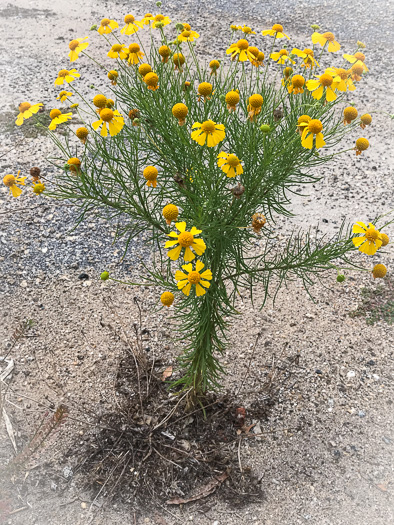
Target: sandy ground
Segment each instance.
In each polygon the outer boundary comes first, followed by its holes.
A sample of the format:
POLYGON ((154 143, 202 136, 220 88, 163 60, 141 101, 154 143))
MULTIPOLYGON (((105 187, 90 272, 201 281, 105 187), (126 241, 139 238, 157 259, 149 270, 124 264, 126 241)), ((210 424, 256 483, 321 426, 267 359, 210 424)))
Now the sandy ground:
MULTIPOLYGON (((296 282, 281 292, 275 305, 269 304, 262 312, 240 299, 242 319, 234 325, 224 362, 229 366, 224 389, 247 408, 264 398, 262 391, 273 365, 277 368, 275 403, 267 417, 255 421, 264 436, 241 441, 240 466, 250 468, 259 480, 259 500, 241 509, 223 503, 219 493, 180 509, 163 505, 159 510, 107 503, 104 498, 90 509, 92 494, 80 491, 77 478, 64 479, 65 467, 75 468, 77 443, 83 440, 98 411, 113 406, 116 367, 123 347, 117 313, 128 330, 138 317, 133 298, 139 296, 143 309, 143 325, 150 329, 149 352, 162 358, 164 367, 173 363, 180 350, 172 338, 172 322, 167 312, 149 313, 156 305, 155 293, 97 281, 101 269, 109 268, 121 276, 138 270, 139 259, 147 257, 143 244, 137 241, 123 266, 119 262, 123 244, 112 245, 113 231, 104 222, 86 221, 77 232, 70 232, 76 217, 75 211, 46 200, 37 202, 28 197, 13 202, 0 192, 0 300, 2 353, 7 351, 13 331, 26 319, 35 319, 34 328, 11 350, 15 365, 6 410, 15 431, 18 446, 27 440, 44 412, 65 401, 70 408, 70 418, 36 461, 25 482, 15 481, 14 508, 23 509, 5 521, 12 524, 151 524, 199 523, 203 525, 262 524, 385 525, 394 521, 393 422, 393 327, 381 321, 370 327, 363 319, 348 316, 361 302, 361 286, 376 287, 369 278, 354 274, 340 287, 330 275, 325 286, 316 285, 314 304, 296 282), (263 334, 255 350, 253 345, 259 332, 263 334)), ((352 96, 365 111, 378 110, 368 134, 371 144, 368 154, 356 159, 351 152, 323 172, 324 180, 308 189, 308 197, 293 202, 297 217, 278 223, 278 228, 317 222, 322 232, 335 232, 342 219, 363 220, 393 208, 393 124, 382 112, 394 113, 391 70, 393 4, 379 1, 372 12, 368 2, 291 2, 276 4, 190 1, 168 3, 164 9, 173 20, 190 21, 206 36, 201 39, 201 52, 220 39, 220 30, 233 21, 262 29, 279 20, 300 46, 311 22, 333 31, 348 50, 358 38, 367 43, 371 78, 352 96)), ((51 144, 41 136, 27 136, 12 125, 16 106, 24 99, 40 100, 52 107, 56 91, 53 86, 54 74, 66 64, 67 42, 73 37, 88 34, 87 29, 107 14, 119 21, 130 8, 126 2, 59 2, 18 0, 0 5, 0 21, 2 29, 0 90, 3 101, 0 125, 4 155, 0 159, 2 174, 39 165, 50 179, 54 171, 44 160, 54 152, 51 144), (10 55, 10 42, 19 42, 10 55)), ((0 455, 4 464, 13 452, 4 424, 0 428, 0 455)), ((95 68, 83 65, 87 83, 102 84, 95 68)), ((135 10, 137 18, 155 7, 142 1, 135 10)), ((375 262, 393 263, 386 255, 375 262)))

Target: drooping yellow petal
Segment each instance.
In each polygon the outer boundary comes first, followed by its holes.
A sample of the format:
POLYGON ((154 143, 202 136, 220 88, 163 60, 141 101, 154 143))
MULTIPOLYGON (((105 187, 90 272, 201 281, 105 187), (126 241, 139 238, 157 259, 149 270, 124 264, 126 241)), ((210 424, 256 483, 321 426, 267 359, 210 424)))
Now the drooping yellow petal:
POLYGON ((200 285, 198 282, 196 285, 196 294, 197 296, 201 296, 205 294, 206 293, 205 289, 201 286, 200 285))
POLYGON ((360 246, 359 251, 366 254, 367 255, 373 255, 376 253, 377 249, 376 245, 374 243, 370 242, 366 242, 360 246))
POLYGON ((320 84, 319 80, 315 79, 311 79, 306 82, 306 86, 308 90, 312 91, 316 89, 320 86, 320 84))
POLYGON ((12 192, 13 197, 17 198, 18 197, 22 194, 22 190, 15 184, 14 184, 10 187, 10 191, 12 192))
POLYGON ((191 288, 191 283, 187 284, 183 289, 182 287, 182 291, 186 296, 190 296, 189 295, 191 288))
POLYGON ((101 130, 100 135, 104 137, 107 137, 108 133, 108 132, 106 124, 108 123, 104 122, 103 123, 101 130))
POLYGON ((362 236, 364 237, 356 237, 352 238, 353 244, 357 247, 358 247, 366 241, 366 237, 362 236))
POLYGON ((301 141, 302 146, 307 149, 312 149, 313 147, 313 135, 314 134, 310 133, 306 136, 306 138, 301 141))
POLYGON ((195 255, 190 248, 191 247, 186 247, 185 250, 184 256, 184 260, 188 262, 193 260, 195 257, 195 255))
POLYGON ((316 136, 316 148, 318 149, 322 147, 326 144, 324 140, 323 135, 322 133, 318 133, 316 136))
POLYGON ((322 98, 324 90, 324 86, 321 85, 319 88, 312 92, 312 95, 314 99, 320 100, 322 98))
POLYGON ((335 52, 339 50, 341 46, 337 41, 331 41, 333 42, 329 42, 328 49, 329 52, 335 52))
POLYGON ((316 32, 314 33, 313 33, 311 37, 313 44, 317 44, 318 43, 324 46, 326 42, 326 39, 320 34, 316 32))
POLYGON ((327 87, 326 92, 326 100, 329 102, 336 100, 337 96, 332 88, 333 87, 327 87))
POLYGON ((178 259, 182 249, 182 246, 178 246, 166 253, 171 260, 176 260, 178 259))

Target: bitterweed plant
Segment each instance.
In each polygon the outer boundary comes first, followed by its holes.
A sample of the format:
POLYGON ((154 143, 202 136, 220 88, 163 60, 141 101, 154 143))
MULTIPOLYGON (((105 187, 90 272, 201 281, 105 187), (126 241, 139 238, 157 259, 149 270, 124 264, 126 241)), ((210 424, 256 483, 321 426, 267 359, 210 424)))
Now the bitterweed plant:
MULTIPOLYGON (((310 231, 284 232, 279 241, 275 225, 280 217, 290 215, 291 196, 299 185, 317 182, 322 167, 344 152, 351 150, 358 156, 370 146, 367 138, 359 137, 342 151, 338 144, 372 123, 371 114, 360 115, 353 105, 344 108, 347 91, 354 91, 368 71, 360 41, 352 54, 344 54, 340 68, 332 65, 333 56, 338 63, 341 46, 331 32, 319 33, 314 25, 309 47, 302 50, 289 46, 290 38, 279 23, 257 35, 250 27, 231 26, 231 42, 225 56, 213 56, 210 62, 198 58, 198 34, 188 23, 172 24, 168 16, 148 14, 139 22, 129 13, 119 33, 117 21, 105 19, 91 29, 107 41, 109 62, 91 54, 86 37, 70 41, 70 62, 90 58, 100 69, 107 84, 90 98, 80 95, 77 89, 81 74, 74 69, 60 71, 55 81, 58 86, 70 86, 57 97, 62 101, 72 101, 85 126, 72 128, 73 113, 52 109, 49 134, 60 150, 56 187, 46 194, 79 204, 83 216, 92 211, 105 210, 112 217, 125 218, 116 233, 126 236, 126 252, 130 241, 142 232, 148 233, 156 257, 146 267, 140 284, 157 286, 163 307, 172 307, 178 324, 179 338, 185 345, 180 361, 184 373, 172 384, 197 396, 219 386, 224 369, 219 360, 226 345, 229 323, 237 315, 236 300, 242 290, 247 289, 251 297, 257 285, 264 291, 264 300, 290 279, 300 278, 308 291, 317 276, 328 270, 338 270, 338 281, 344 280, 337 265, 350 264, 347 255, 357 248, 370 256, 388 243, 388 237, 371 224, 357 223, 352 231, 363 235, 354 237, 350 228, 343 225, 334 238, 320 237, 310 231), (65 138, 57 135, 56 128, 65 123, 65 138), (79 105, 73 101, 79 94, 79 105)), ((40 104, 22 103, 17 125, 39 110, 40 104)), ((25 178, 9 175, 5 182, 16 197, 25 178)), ((37 174, 33 190, 38 194, 47 190, 37 174)), ((378 264, 373 277, 384 277, 385 267, 378 264)), ((108 272, 103 272, 102 279, 110 278, 108 272)))

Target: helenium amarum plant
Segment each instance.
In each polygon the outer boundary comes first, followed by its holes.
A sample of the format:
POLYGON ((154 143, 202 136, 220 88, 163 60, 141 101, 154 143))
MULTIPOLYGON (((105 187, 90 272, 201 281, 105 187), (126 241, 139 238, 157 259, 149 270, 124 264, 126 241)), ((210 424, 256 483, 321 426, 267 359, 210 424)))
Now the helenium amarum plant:
MULTIPOLYGON (((229 320, 236 315, 235 301, 240 290, 246 288, 252 298, 256 285, 263 287, 265 299, 289 279, 300 278, 307 289, 319 275, 328 270, 337 269, 339 283, 345 279, 336 265, 349 262, 346 254, 358 248, 370 256, 389 242, 374 224, 357 223, 352 231, 363 235, 353 238, 350 228, 342 227, 337 235, 329 239, 296 230, 278 243, 273 228, 279 216, 289 215, 290 196, 295 186, 315 182, 320 178, 310 170, 328 164, 339 152, 333 150, 346 136, 372 123, 371 115, 359 116, 354 106, 341 109, 347 91, 353 91, 368 71, 360 42, 353 54, 344 54, 342 67, 332 67, 331 58, 342 49, 332 33, 312 33, 310 48, 300 49, 282 46, 290 38, 279 23, 253 39, 266 50, 266 54, 245 38, 254 31, 249 27, 231 26, 232 42, 224 57, 213 57, 208 66, 197 57, 194 49, 200 35, 187 24, 171 24, 169 17, 161 14, 147 15, 139 22, 129 13, 119 33, 117 21, 106 19, 92 29, 108 42, 108 57, 116 64, 112 69, 102 65, 99 58, 90 56, 93 45, 80 38, 71 41, 69 57, 72 63, 85 57, 94 61, 108 77, 104 94, 95 92, 91 100, 81 96, 81 105, 73 104, 85 125, 75 130, 70 125, 71 114, 52 109, 48 134, 61 151, 55 163, 59 168, 55 189, 48 195, 72 201, 81 207, 81 217, 92 211, 103 210, 111 217, 128 217, 116 234, 126 236, 126 252, 130 239, 147 231, 156 255, 152 265, 147 265, 142 284, 154 285, 162 290, 160 299, 164 306, 175 308, 180 340, 187 342, 180 361, 184 374, 174 384, 198 395, 219 386, 223 369, 219 358, 226 344, 229 320), (56 134, 56 127, 62 125, 67 131, 65 140, 56 134), (139 39, 142 31, 148 31, 148 38, 139 39), (259 237, 260 252, 256 252, 256 241, 259 237)), ((54 84, 67 88, 58 95, 65 101, 78 94, 79 71, 63 69, 58 74, 54 84)), ((16 121, 18 125, 39 109, 25 102, 16 121)), ((368 139, 361 137, 350 148, 358 155, 369 147, 368 139)), ((3 181, 19 194, 18 179, 3 181)), ((102 279, 110 278, 109 272, 103 272, 102 279)))

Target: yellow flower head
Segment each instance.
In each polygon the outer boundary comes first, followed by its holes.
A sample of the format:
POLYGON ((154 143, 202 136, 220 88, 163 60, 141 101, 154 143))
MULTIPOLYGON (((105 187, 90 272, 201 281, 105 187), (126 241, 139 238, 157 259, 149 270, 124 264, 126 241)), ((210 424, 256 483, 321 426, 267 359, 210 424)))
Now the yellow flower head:
POLYGON ((236 110, 236 106, 239 102, 240 100, 240 96, 238 90, 232 90, 226 94, 225 99, 227 104, 227 108, 230 112, 236 110))
POLYGON ((270 35, 268 36, 273 36, 276 38, 283 38, 285 37, 290 40, 290 38, 284 33, 283 32, 283 26, 280 24, 274 24, 271 29, 262 31, 262 35, 265 36, 270 35))
POLYGON ((101 109, 99 115, 101 119, 92 123, 92 129, 96 130, 101 126, 102 126, 100 134, 101 136, 106 137, 108 134, 108 129, 111 136, 117 135, 122 129, 124 125, 124 119, 118 111, 107 108, 101 109))
POLYGON ((225 138, 225 126, 222 124, 217 124, 211 120, 207 120, 202 123, 197 122, 193 124, 192 129, 194 129, 191 134, 191 138, 196 141, 199 145, 203 146, 206 142, 208 147, 214 147, 225 138))
POLYGON ((257 47, 253 46, 249 46, 248 50, 253 57, 254 58, 251 60, 252 66, 253 64, 256 68, 264 64, 263 63, 265 57, 264 53, 260 51, 257 47))
POLYGON ((102 94, 97 94, 93 99, 93 103, 97 108, 102 109, 106 107, 107 103, 107 98, 102 94))
POLYGON ((19 106, 19 113, 15 122, 16 125, 21 126, 24 120, 26 120, 33 116, 32 115, 37 113, 43 105, 42 103, 39 103, 32 105, 28 102, 22 102, 19 106))
POLYGON ((378 265, 375 265, 372 271, 372 276, 373 274, 374 279, 379 278, 384 278, 387 272, 387 269, 385 265, 381 264, 376 264, 378 265))
POLYGON ((70 97, 73 96, 73 93, 64 90, 60 92, 58 98, 57 96, 57 100, 59 100, 63 103, 65 101, 70 97))
POLYGON ((368 224, 368 228, 363 222, 356 222, 352 229, 352 233, 359 233, 363 236, 352 238, 353 244, 363 253, 367 255, 374 255, 378 249, 382 246, 382 238, 380 233, 371 222, 368 224))
POLYGON ((183 71, 182 67, 185 62, 185 58, 183 54, 179 53, 175 53, 173 56, 173 62, 175 66, 175 70, 183 71))
POLYGON ((351 75, 352 80, 359 81, 362 79, 362 74, 363 76, 364 70, 363 63, 360 61, 358 61, 354 64, 353 64, 349 71, 350 77, 351 75))
POLYGON ((130 14, 129 14, 124 17, 124 22, 126 25, 120 30, 121 34, 130 35, 136 33, 139 29, 143 27, 143 23, 135 20, 134 16, 130 14))
POLYGON ((103 18, 100 23, 100 25, 98 29, 98 33, 102 35, 103 34, 108 34, 112 32, 115 29, 119 27, 118 23, 116 21, 108 19, 109 18, 103 18))
POLYGON ((211 67, 211 71, 210 76, 215 75, 216 77, 216 73, 220 66, 220 62, 217 60, 211 60, 209 64, 210 69, 211 67))
POLYGON ((140 47, 138 43, 133 43, 129 45, 128 50, 128 57, 127 59, 130 64, 138 64, 141 60, 144 55, 145 54, 140 51, 140 47))
POLYGON ((362 67, 365 72, 369 71, 367 67, 364 62, 365 62, 365 57, 364 53, 361 52, 357 52, 353 55, 345 54, 344 53, 343 58, 349 62, 349 63, 354 64, 357 62, 360 62, 360 67, 362 67))
POLYGON ((151 13, 146 13, 144 17, 141 22, 142 22, 143 25, 150 25, 151 23, 155 18, 151 13))
POLYGON ((259 113, 261 112, 261 110, 263 103, 263 97, 259 94, 254 94, 250 97, 249 97, 247 110, 248 108, 248 116, 249 120, 254 121, 259 113))
POLYGON ((39 195, 45 191, 45 186, 42 182, 38 180, 37 182, 34 182, 33 187, 33 192, 35 195, 39 195))
POLYGON ((256 34, 256 32, 255 32, 248 26, 244 25, 241 29, 243 33, 248 35, 251 34, 256 34))
POLYGON ((161 27, 165 26, 171 23, 171 21, 168 16, 165 16, 161 14, 159 14, 155 16, 152 23, 152 28, 161 27))
POLYGON ((250 47, 248 41, 245 39, 241 39, 232 45, 226 50, 226 54, 231 54, 231 60, 235 60, 237 57, 239 61, 243 62, 249 60, 255 60, 255 56, 251 52, 249 49, 250 47))
POLYGON ((344 108, 344 122, 343 120, 344 125, 350 124, 351 122, 357 118, 358 114, 358 113, 357 109, 351 106, 344 108))
POLYGON ((118 76, 118 72, 115 70, 110 70, 107 75, 110 80, 112 85, 116 85, 117 83, 118 76))
POLYGON ((192 252, 192 248, 199 256, 203 254, 206 248, 205 242, 201 239, 196 239, 194 238, 203 232, 193 227, 190 232, 186 231, 186 222, 179 222, 174 225, 180 233, 171 232, 167 235, 176 240, 170 240, 165 243, 165 248, 173 248, 167 254, 171 260, 177 260, 179 257, 183 248, 185 249, 184 254, 184 260, 188 262, 194 259, 196 255, 192 252))
POLYGON ((159 87, 158 83, 159 79, 156 73, 152 72, 146 74, 143 79, 146 84, 148 89, 154 91, 158 89, 159 87))
POLYGON ((383 233, 381 233, 382 245, 384 247, 389 244, 389 236, 387 234, 383 233))
POLYGON ((303 64, 302 62, 301 67, 309 68, 313 69, 315 67, 319 67, 319 63, 317 61, 314 57, 314 52, 313 50, 309 48, 305 48, 304 50, 296 49, 298 48, 293 48, 291 54, 299 57, 303 59, 303 64))
POLYGON ((333 77, 329 73, 325 73, 317 78, 317 80, 311 79, 306 82, 306 86, 308 90, 312 92, 313 98, 320 100, 325 92, 327 102, 333 102, 337 97, 335 90, 337 85, 334 81, 333 77))
POLYGON ((341 68, 332 67, 325 70, 325 73, 331 75, 333 78, 333 84, 336 90, 344 92, 348 91, 354 91, 356 88, 351 78, 350 79, 350 74, 348 70, 341 68))
POLYGON ((201 261, 197 260, 194 271, 192 263, 187 264, 181 266, 187 274, 179 270, 175 274, 175 278, 178 282, 177 285, 179 290, 180 288, 186 296, 189 296, 192 284, 196 286, 196 296, 203 296, 206 292, 205 288, 211 287, 209 281, 212 280, 212 274, 211 270, 206 270, 200 274, 205 265, 201 261))
POLYGON ((198 99, 199 100, 203 97, 205 103, 205 101, 210 99, 210 95, 212 94, 213 85, 207 82, 203 82, 199 84, 198 89, 198 94, 200 95, 198 99))
POLYGON ((166 223, 169 225, 178 218, 179 212, 179 211, 178 207, 172 204, 168 204, 163 208, 162 212, 163 216, 166 220, 166 223))
POLYGON ((79 158, 73 157, 74 158, 69 158, 67 162, 68 169, 72 172, 76 174, 78 174, 81 168, 81 162, 79 158))
POLYGON ((193 31, 190 29, 185 29, 177 36, 178 41, 183 42, 192 42, 200 36, 197 32, 193 31))
POLYGON ((369 147, 369 141, 365 138, 360 138, 356 140, 356 145, 354 149, 356 150, 356 155, 359 155, 369 147))
POLYGON ((302 115, 298 118, 297 125, 297 132, 301 135, 302 135, 304 128, 304 124, 307 124, 312 120, 310 116, 306 115, 302 115))
POLYGON ((223 151, 218 154, 218 160, 217 164, 226 175, 227 177, 232 178, 243 173, 243 170, 240 159, 234 154, 229 154, 223 151))
POLYGON ((110 58, 115 59, 119 58, 120 59, 124 59, 128 57, 129 52, 127 46, 126 48, 123 44, 115 43, 111 48, 107 55, 110 58))
POLYGON ((169 307, 173 304, 174 300, 174 295, 170 292, 164 292, 161 296, 160 301, 161 299, 162 304, 168 307, 169 307))
POLYGON ((89 46, 89 42, 83 42, 83 40, 85 40, 89 37, 85 37, 83 38, 74 39, 69 43, 69 47, 70 51, 68 55, 70 58, 70 62, 72 62, 78 59, 80 53, 89 46))
POLYGON ((22 190, 16 185, 25 185, 25 182, 24 182, 27 177, 19 177, 20 171, 19 169, 17 176, 10 174, 4 176, 3 181, 3 182, 7 188, 8 187, 12 196, 16 198, 20 196, 22 194, 22 190))
POLYGON ((144 76, 147 75, 147 74, 152 72, 152 69, 150 65, 146 63, 143 63, 139 66, 138 71, 142 77, 146 77, 144 76))
POLYGON ((304 92, 303 85, 304 87, 305 82, 305 78, 301 75, 294 75, 291 80, 291 84, 288 88, 288 92, 291 93, 296 94, 300 94, 304 92))
POLYGON ((76 130, 76 135, 80 140, 84 145, 85 143, 89 133, 88 129, 85 127, 81 127, 76 130))
POLYGON ((157 182, 158 172, 157 168, 153 166, 147 166, 143 171, 143 175, 144 177, 147 181, 147 187, 151 186, 155 188, 157 186, 157 182))
POLYGON ((286 49, 281 49, 279 52, 275 52, 270 55, 270 58, 279 64, 285 64, 286 62, 290 62, 295 65, 295 61, 290 58, 289 53, 286 49))
POLYGON ((64 114, 58 109, 52 109, 50 113, 51 122, 48 127, 51 130, 55 130, 57 126, 58 125, 68 121, 72 119, 72 112, 64 114))
POLYGON ((372 120, 372 116, 369 114, 365 114, 360 117, 360 127, 361 125, 362 129, 365 129, 365 127, 371 124, 372 120))
POLYGON ((56 79, 54 84, 57 85, 63 85, 64 82, 70 83, 80 76, 80 74, 74 69, 70 70, 66 70, 64 69, 59 71, 57 79, 56 79))
POLYGON ((178 103, 173 106, 172 111, 173 116, 178 119, 178 124, 182 127, 185 123, 185 119, 188 113, 188 107, 184 104, 182 103, 178 103))
POLYGON ((302 122, 298 124, 299 127, 304 129, 303 130, 301 138, 301 143, 304 148, 309 149, 313 148, 314 141, 314 137, 316 137, 315 141, 316 149, 318 149, 322 147, 326 144, 324 140, 322 132, 323 126, 320 120, 316 119, 312 119, 307 122, 302 122))
POLYGON ((162 61, 163 63, 167 63, 170 55, 171 55, 171 51, 169 47, 166 45, 162 45, 158 50, 159 55, 162 57, 162 61))
POLYGON ((315 32, 312 35, 312 43, 315 44, 319 44, 324 47, 328 42, 328 48, 327 48, 329 52, 335 52, 339 50, 341 46, 340 45, 335 39, 334 33, 328 32, 322 34, 315 32))

